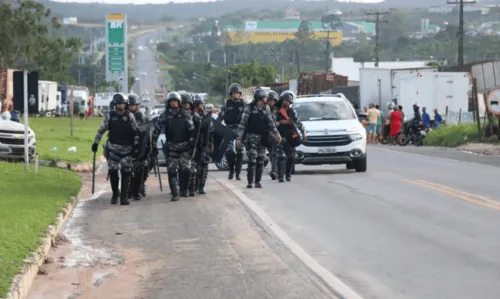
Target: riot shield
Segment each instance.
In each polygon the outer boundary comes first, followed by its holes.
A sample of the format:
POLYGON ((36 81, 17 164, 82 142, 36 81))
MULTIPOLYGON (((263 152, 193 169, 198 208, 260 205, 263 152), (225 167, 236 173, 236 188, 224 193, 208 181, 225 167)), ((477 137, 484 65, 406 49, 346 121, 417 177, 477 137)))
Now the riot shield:
POLYGON ((139 125, 140 135, 140 151, 137 157, 135 158, 138 160, 145 160, 148 156, 152 150, 150 142, 150 136, 153 134, 151 133, 154 128, 153 126, 153 122, 149 121, 151 122, 144 123, 139 125))
POLYGON ((224 156, 230 142, 234 139, 234 135, 233 131, 222 124, 218 121, 211 119, 213 127, 214 151, 211 153, 211 157, 214 162, 220 162, 224 156))

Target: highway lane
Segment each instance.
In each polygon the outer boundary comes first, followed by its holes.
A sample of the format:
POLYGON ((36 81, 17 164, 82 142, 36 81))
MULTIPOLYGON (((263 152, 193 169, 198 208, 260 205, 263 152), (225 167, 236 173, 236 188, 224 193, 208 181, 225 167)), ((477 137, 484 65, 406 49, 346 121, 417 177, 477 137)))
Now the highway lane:
POLYGON ((159 32, 154 32, 152 33, 145 34, 136 38, 134 45, 134 49, 136 54, 134 61, 134 68, 133 75, 141 80, 135 82, 133 89, 137 94, 141 95, 147 90, 149 94, 148 97, 154 100, 154 92, 155 88, 159 88, 163 82, 163 74, 156 72, 160 69, 157 61, 154 46, 149 43, 149 41, 159 35, 159 32))
MULTIPOLYGON (((297 172, 291 183, 280 184, 266 177, 263 189, 245 190, 243 182, 230 182, 232 187, 244 190, 244 194, 253 200, 295 241, 322 265, 365 298, 476 298, 489 299, 500 298, 500 200, 498 182, 500 175, 500 168, 445 159, 444 151, 430 151, 423 149, 424 155, 419 155, 389 151, 390 147, 369 147, 368 173, 347 172, 343 166, 297 166, 297 172)), ((471 155, 449 152, 452 159, 471 161, 471 155)), ((499 157, 483 157, 482 164, 493 164, 499 157)), ((226 173, 212 172, 214 176, 226 182, 226 173)))

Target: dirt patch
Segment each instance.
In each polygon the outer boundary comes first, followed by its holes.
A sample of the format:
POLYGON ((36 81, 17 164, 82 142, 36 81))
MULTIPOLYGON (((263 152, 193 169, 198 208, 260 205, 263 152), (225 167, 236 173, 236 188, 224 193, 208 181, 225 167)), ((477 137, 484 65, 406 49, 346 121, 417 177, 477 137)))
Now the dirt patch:
POLYGON ((470 143, 457 147, 457 149, 463 151, 473 153, 485 155, 496 155, 500 156, 500 145, 491 144, 479 143, 470 143))
POLYGON ((68 261, 76 250, 71 243, 66 243, 51 251, 48 258, 50 262, 43 265, 28 295, 28 299, 47 299, 62 298, 95 299, 105 298, 114 299, 126 299, 138 298, 140 289, 139 287, 140 282, 147 278, 150 273, 160 268, 161 264, 161 260, 154 263, 148 262, 144 262, 145 258, 144 254, 138 249, 114 249, 116 260, 112 261, 104 262, 98 258, 90 266, 84 267, 78 264, 72 267, 67 266, 72 262, 68 261))

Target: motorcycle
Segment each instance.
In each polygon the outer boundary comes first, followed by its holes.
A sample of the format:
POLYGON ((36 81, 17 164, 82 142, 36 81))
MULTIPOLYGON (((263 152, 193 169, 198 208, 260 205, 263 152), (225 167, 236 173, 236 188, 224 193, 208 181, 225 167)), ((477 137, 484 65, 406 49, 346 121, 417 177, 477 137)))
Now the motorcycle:
POLYGON ((410 143, 416 146, 422 146, 423 144, 423 140, 425 136, 426 133, 423 125, 419 124, 418 128, 414 128, 412 125, 412 120, 403 123, 401 132, 397 137, 397 143, 401 146, 405 146, 409 144, 410 143))

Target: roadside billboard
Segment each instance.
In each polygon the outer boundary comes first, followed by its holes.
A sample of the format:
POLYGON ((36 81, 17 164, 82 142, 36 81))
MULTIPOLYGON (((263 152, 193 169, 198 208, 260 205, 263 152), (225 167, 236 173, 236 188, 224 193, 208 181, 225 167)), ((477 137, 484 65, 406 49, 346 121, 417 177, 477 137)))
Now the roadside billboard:
POLYGON ((128 84, 127 82, 128 74, 127 31, 127 18, 126 14, 107 14, 105 23, 106 35, 106 81, 109 82, 115 81, 120 83, 121 88, 119 89, 124 93, 128 93, 128 84))
POLYGON ((63 18, 63 24, 66 25, 75 25, 79 22, 77 22, 77 18, 75 17, 69 17, 67 18, 63 18))
POLYGON ((115 93, 96 93, 94 99, 94 106, 98 106, 97 107, 101 106, 105 106, 105 107, 109 106, 110 103, 115 93))
MULTIPOLYGON (((280 43, 289 40, 295 39, 296 30, 277 30, 267 31, 261 30, 263 31, 251 31, 247 32, 241 31, 225 31, 223 38, 228 45, 242 45, 251 43, 255 44, 264 43, 271 43, 275 42, 280 43)), ((312 31, 311 36, 312 39, 321 39, 325 40, 329 37, 330 42, 333 47, 341 44, 343 35, 341 31, 332 31, 328 33, 327 31, 312 31)))

